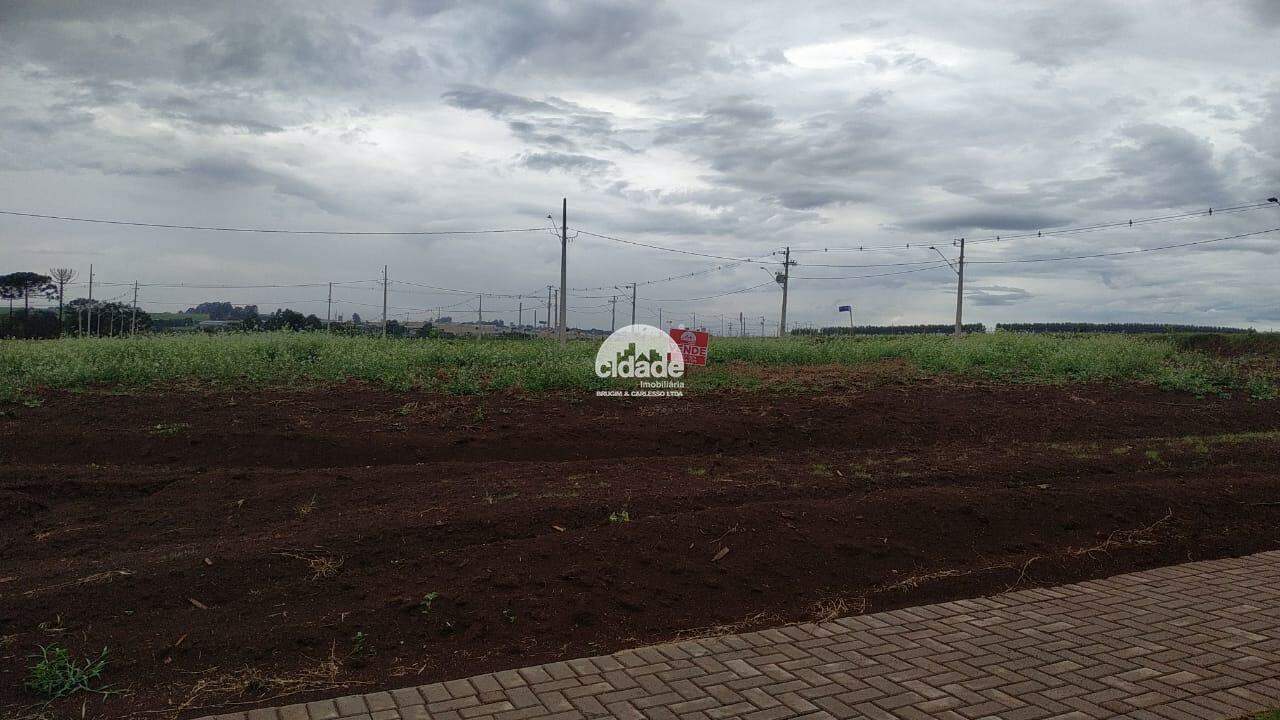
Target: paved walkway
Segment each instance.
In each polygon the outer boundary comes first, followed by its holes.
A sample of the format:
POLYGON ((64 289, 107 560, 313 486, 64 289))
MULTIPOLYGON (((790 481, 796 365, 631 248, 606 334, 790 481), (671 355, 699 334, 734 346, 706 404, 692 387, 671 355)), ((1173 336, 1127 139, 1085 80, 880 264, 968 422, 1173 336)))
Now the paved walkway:
POLYGON ((657 646, 391 691, 222 716, 218 720, 400 720, 628 718, 944 718, 1229 718, 1280 705, 1280 551, 1240 558, 1189 564, 1055 588, 1021 591, 992 598, 965 600, 836 620, 657 646))

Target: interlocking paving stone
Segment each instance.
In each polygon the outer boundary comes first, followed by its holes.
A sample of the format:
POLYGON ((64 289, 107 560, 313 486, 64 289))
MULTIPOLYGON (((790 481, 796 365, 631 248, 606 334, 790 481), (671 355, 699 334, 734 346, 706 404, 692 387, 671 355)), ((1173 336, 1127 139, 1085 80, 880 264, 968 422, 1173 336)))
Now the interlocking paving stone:
POLYGON ((600 717, 629 719, 914 718, 1033 720, 1040 718, 1228 718, 1280 706, 1280 550, 1245 557, 1187 564, 1053 588, 1036 589, 849 618, 622 651, 614 655, 570 660, 416 687, 216 716, 216 720, 437 720, 577 720, 600 717))

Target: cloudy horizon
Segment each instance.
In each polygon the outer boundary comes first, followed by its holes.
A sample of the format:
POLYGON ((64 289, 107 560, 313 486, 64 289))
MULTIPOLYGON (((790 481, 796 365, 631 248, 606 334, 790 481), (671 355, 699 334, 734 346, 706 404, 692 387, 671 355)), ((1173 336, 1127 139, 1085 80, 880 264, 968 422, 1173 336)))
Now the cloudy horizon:
MULTIPOLYGON (((422 319, 435 312, 474 318, 475 298, 426 286, 525 296, 525 319, 559 277, 559 246, 548 221, 567 197, 570 228, 580 230, 569 250, 570 325, 607 329, 614 286, 687 276, 639 286, 638 321, 700 322, 719 332, 721 318, 777 323, 781 291, 769 280, 783 246, 797 249, 787 313, 790 327, 844 324, 838 305, 853 304, 858 324, 948 323, 954 318, 955 277, 929 245, 955 257, 951 239, 1014 235, 1261 202, 1280 193, 1279 2, 1186 2, 824 2, 776 4, 401 0, 373 2, 0 2, 0 210, 177 225, 386 232, 542 228, 532 232, 444 236, 339 236, 231 233, 116 226, 0 215, 0 272, 73 266, 85 281, 91 262, 104 299, 142 282, 141 307, 164 312, 215 300, 325 314, 326 282, 351 283, 335 287, 335 314, 378 316, 381 268, 390 266, 392 318, 422 319), (161 288, 159 284, 310 287, 161 288)), ((965 322, 1157 322, 1280 328, 1280 232, 1164 251, 1059 262, 998 264, 994 261, 1110 253, 1245 234, 1280 227, 1280 204, 1254 210, 1081 233, 975 243, 967 249, 965 322)), ((515 321, 518 298, 485 298, 485 317, 515 321)), ((619 325, 630 319, 628 300, 618 301, 619 325)))

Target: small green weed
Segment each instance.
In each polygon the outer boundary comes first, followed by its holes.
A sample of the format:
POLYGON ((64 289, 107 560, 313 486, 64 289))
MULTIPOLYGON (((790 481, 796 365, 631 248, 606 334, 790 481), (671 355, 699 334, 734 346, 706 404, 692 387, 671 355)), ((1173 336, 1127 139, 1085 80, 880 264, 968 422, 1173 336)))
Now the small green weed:
POLYGON ((352 649, 350 655, 353 657, 366 657, 372 654, 372 649, 367 645, 368 636, 361 631, 357 631, 352 640, 352 649))
POLYGON ((517 617, 511 609, 504 609, 502 612, 502 616, 504 620, 510 624, 515 624, 517 617))
POLYGON ((688 474, 696 477, 705 476, 707 473, 707 469, 700 467, 688 467, 688 474))
POLYGON ((105 687, 92 687, 107 667, 107 648, 103 649, 97 658, 85 657, 82 665, 75 661, 66 648, 57 645, 39 646, 40 652, 30 657, 39 661, 30 667, 25 684, 26 688, 50 701, 67 697, 79 691, 107 694, 105 687))
POLYGON ((628 510, 624 509, 617 511, 611 512, 608 518, 609 522, 613 524, 620 524, 630 522, 631 518, 628 510))
POLYGON ((181 434, 191 427, 189 423, 159 423, 152 427, 151 434, 155 436, 166 437, 172 437, 181 434))
POLYGON ((418 606, 420 612, 425 615, 430 613, 434 601, 440 598, 440 593, 433 591, 426 594, 418 606))
POLYGON ((401 406, 395 411, 398 415, 405 416, 410 415, 417 411, 420 407, 418 402, 408 402, 401 406))

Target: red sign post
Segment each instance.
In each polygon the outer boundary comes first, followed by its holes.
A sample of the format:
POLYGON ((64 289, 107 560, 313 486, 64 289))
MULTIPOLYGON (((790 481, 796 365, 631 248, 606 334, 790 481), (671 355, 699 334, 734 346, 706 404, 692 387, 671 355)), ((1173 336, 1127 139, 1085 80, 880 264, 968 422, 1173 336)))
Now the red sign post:
POLYGON ((707 362, 708 349, 710 336, 708 332, 674 328, 669 331, 672 338, 682 351, 685 366, 705 366, 707 362))

